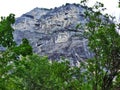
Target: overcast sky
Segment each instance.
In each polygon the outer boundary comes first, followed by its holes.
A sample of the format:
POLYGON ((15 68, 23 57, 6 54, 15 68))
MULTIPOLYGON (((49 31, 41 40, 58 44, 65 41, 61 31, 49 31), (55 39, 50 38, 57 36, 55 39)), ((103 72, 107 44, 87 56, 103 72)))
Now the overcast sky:
MULTIPOLYGON (((27 12, 31 10, 36 7, 43 8, 52 8, 60 6, 66 3, 78 3, 81 1, 79 0, 0 0, 0 16, 6 16, 10 14, 8 13, 13 13, 17 16, 15 17, 18 17, 27 12)), ((100 1, 104 3, 105 5, 105 7, 107 7, 109 13, 118 16, 116 17, 120 16, 120 9, 117 8, 117 4, 118 6, 117 2, 120 0, 89 0, 89 3, 90 5, 95 3, 95 1, 100 1)))

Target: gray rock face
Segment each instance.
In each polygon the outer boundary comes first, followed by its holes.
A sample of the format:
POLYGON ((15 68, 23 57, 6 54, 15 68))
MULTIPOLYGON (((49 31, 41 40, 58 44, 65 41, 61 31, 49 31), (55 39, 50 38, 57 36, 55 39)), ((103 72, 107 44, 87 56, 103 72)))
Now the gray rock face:
POLYGON ((61 60, 59 59, 63 57, 67 58, 75 63, 78 61, 84 60, 88 58, 92 57, 92 56, 88 49, 87 44, 88 43, 87 39, 84 38, 83 34, 84 30, 80 29, 76 29, 76 25, 80 23, 84 24, 87 21, 84 16, 85 7, 75 4, 67 4, 60 7, 52 9, 46 9, 36 8, 29 12, 16 19, 16 23, 13 26, 15 30, 14 35, 14 37, 18 44, 20 44, 22 39, 23 38, 27 38, 30 42, 31 46, 32 44, 33 50, 34 52, 40 55, 46 55, 52 60, 61 60))

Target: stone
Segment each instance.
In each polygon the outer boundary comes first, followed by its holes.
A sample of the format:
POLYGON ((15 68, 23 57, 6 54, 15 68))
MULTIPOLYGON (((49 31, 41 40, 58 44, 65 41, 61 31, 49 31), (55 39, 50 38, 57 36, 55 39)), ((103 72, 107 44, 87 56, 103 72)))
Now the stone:
POLYGON ((15 23, 13 26, 15 30, 14 35, 15 40, 19 45, 21 42, 22 38, 27 38, 30 42, 31 46, 32 45, 34 53, 36 53, 42 56, 46 55, 52 60, 59 60, 64 57, 65 58, 66 58, 75 64, 79 61, 83 61, 93 56, 88 47, 88 41, 85 37, 84 39, 84 30, 82 29, 76 29, 76 26, 81 23, 83 26, 86 21, 87 21, 83 14, 85 10, 86 7, 84 7, 78 4, 68 4, 52 9, 48 9, 36 8, 27 13, 22 15, 21 17, 17 18, 15 23))

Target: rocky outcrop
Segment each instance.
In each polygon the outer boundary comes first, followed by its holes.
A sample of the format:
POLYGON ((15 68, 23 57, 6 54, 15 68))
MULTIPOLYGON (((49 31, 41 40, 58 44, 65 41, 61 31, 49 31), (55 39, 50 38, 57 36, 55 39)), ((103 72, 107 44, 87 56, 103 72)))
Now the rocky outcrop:
POLYGON ((60 60, 61 57, 67 58, 75 63, 78 61, 82 61, 88 58, 92 57, 91 53, 89 52, 87 44, 89 40, 85 39, 83 34, 84 30, 82 29, 76 29, 76 25, 80 23, 83 25, 87 20, 84 16, 84 12, 86 7, 81 6, 78 4, 67 4, 60 7, 52 9, 46 9, 36 8, 31 11, 27 13, 22 15, 21 17, 17 18, 15 23, 13 26, 15 30, 14 35, 14 37, 18 44, 20 44, 22 38, 27 38, 30 42, 31 46, 32 44, 33 50, 34 52, 40 55, 46 55, 52 60, 60 60))

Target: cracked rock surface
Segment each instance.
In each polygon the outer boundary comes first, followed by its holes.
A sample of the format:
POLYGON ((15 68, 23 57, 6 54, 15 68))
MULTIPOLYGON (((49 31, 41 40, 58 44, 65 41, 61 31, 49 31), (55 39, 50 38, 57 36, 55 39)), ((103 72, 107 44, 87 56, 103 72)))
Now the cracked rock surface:
POLYGON ((85 7, 81 6, 78 4, 67 4, 53 9, 36 8, 27 13, 23 14, 21 17, 17 18, 15 23, 13 26, 15 30, 14 34, 15 42, 16 40, 19 45, 21 42, 22 38, 27 38, 30 42, 31 46, 32 44, 33 50, 34 52, 40 55, 46 55, 52 60, 59 60, 63 57, 66 58, 71 61, 75 64, 77 61, 81 61, 86 59, 92 57, 92 54, 89 52, 87 44, 89 40, 85 39, 83 34, 84 30, 82 29, 76 29, 76 25, 80 24, 80 22, 83 26, 86 21, 87 23, 87 19, 84 16, 85 7))

